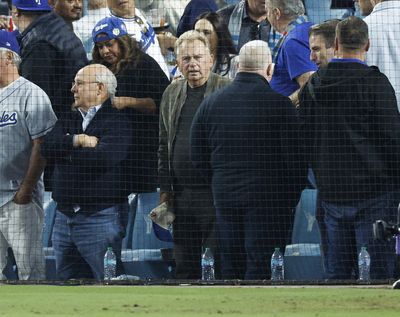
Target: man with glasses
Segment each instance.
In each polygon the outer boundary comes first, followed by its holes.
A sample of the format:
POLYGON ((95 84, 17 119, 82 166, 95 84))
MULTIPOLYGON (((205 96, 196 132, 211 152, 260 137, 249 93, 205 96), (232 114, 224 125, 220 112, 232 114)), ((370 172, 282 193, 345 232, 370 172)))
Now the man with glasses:
POLYGON ((117 257, 117 271, 121 271, 120 254, 125 225, 122 219, 126 219, 128 207, 125 179, 124 162, 127 158, 131 141, 131 125, 127 116, 111 106, 111 99, 115 94, 117 82, 112 72, 102 65, 94 64, 82 68, 77 74, 71 90, 75 99, 74 108, 64 119, 58 121, 53 131, 46 137, 42 151, 46 159, 55 161, 52 198, 57 202, 57 208, 53 236, 53 243, 56 259, 57 277, 61 280, 76 278, 93 278, 97 280, 104 279, 103 258, 108 246, 112 248, 117 257))

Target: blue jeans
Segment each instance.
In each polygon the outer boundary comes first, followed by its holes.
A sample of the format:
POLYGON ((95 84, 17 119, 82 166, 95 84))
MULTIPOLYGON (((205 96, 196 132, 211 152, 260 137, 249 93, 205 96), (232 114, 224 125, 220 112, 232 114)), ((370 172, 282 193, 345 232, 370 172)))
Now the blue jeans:
POLYGON ((120 268, 121 264, 120 260, 122 239, 124 235, 124 226, 121 220, 121 216, 127 212, 128 204, 124 204, 116 205, 94 213, 88 213, 83 210, 68 216, 58 210, 57 209, 52 239, 56 260, 57 279, 64 280, 75 278, 93 278, 97 280, 102 280, 104 276, 103 260, 107 247, 112 247, 120 268))
POLYGON ((373 237, 372 226, 373 222, 379 219, 387 221, 395 221, 396 219, 398 202, 394 194, 389 193, 375 198, 359 202, 352 205, 343 205, 321 201, 321 207, 324 213, 324 221, 326 232, 325 240, 326 248, 326 266, 327 278, 334 279, 343 279, 358 278, 357 256, 362 246, 366 246, 371 258, 371 279, 385 279, 392 278, 394 274, 395 262, 395 245, 394 240, 387 242, 374 241, 373 237))

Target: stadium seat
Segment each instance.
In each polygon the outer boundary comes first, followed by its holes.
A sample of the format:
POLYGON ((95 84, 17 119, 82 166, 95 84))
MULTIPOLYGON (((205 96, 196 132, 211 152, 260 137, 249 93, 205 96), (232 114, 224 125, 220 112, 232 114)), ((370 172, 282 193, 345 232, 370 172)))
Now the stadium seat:
POLYGON ((56 280, 56 269, 54 251, 52 245, 52 234, 54 225, 56 208, 56 203, 54 200, 50 200, 44 203, 44 211, 45 213, 44 218, 43 231, 42 242, 46 263, 46 280, 56 280))
POLYGON ((172 248, 172 243, 163 242, 157 239, 153 233, 152 222, 148 217, 150 211, 157 206, 159 199, 159 193, 156 192, 152 193, 142 193, 137 195, 137 208, 131 235, 131 249, 122 249, 122 260, 126 274, 137 276, 142 279, 159 279, 170 278, 172 275, 172 263, 163 259, 163 254, 169 254, 163 250, 172 248))
POLYGON ((317 207, 317 190, 313 189, 306 189, 302 192, 300 200, 296 208, 295 218, 292 235, 292 244, 286 246, 285 253, 285 279, 292 280, 319 280, 323 279, 324 273, 323 257, 321 245, 321 235, 316 217, 317 207))

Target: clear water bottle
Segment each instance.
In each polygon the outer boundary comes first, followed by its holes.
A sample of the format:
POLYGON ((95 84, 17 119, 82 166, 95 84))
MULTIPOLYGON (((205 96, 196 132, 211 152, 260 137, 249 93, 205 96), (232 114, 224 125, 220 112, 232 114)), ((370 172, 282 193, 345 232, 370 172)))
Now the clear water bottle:
POLYGON ((284 279, 284 261, 283 254, 281 253, 279 248, 275 248, 275 250, 271 258, 271 280, 274 281, 283 281, 284 279))
POLYGON ((202 280, 205 281, 210 281, 215 280, 214 269, 214 258, 210 248, 207 247, 202 255, 201 263, 202 273, 202 280))
POLYGON ((104 256, 104 280, 111 280, 111 279, 116 277, 116 257, 111 247, 108 247, 106 252, 104 256))
POLYGON ((362 247, 360 252, 358 256, 358 261, 359 277, 359 281, 368 282, 370 279, 370 265, 371 259, 366 247, 362 247))

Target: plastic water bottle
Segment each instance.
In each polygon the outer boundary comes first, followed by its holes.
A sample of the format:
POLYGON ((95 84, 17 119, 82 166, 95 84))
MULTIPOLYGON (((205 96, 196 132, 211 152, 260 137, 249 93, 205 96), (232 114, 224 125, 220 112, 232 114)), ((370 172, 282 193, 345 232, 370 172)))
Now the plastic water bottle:
POLYGON ((283 281, 284 279, 284 259, 282 253, 281 253, 279 248, 275 248, 275 250, 271 258, 271 280, 274 281, 283 281))
POLYGON ((210 248, 207 247, 202 255, 201 263, 202 273, 202 280, 205 281, 210 281, 215 280, 214 269, 214 258, 210 248))
POLYGON ((371 259, 366 247, 362 247, 360 252, 358 256, 358 261, 359 277, 359 281, 361 281, 366 282, 370 280, 370 265, 371 259))
POLYGON ((111 279, 116 277, 116 257, 111 247, 108 247, 106 252, 104 256, 104 280, 111 280, 111 279))

